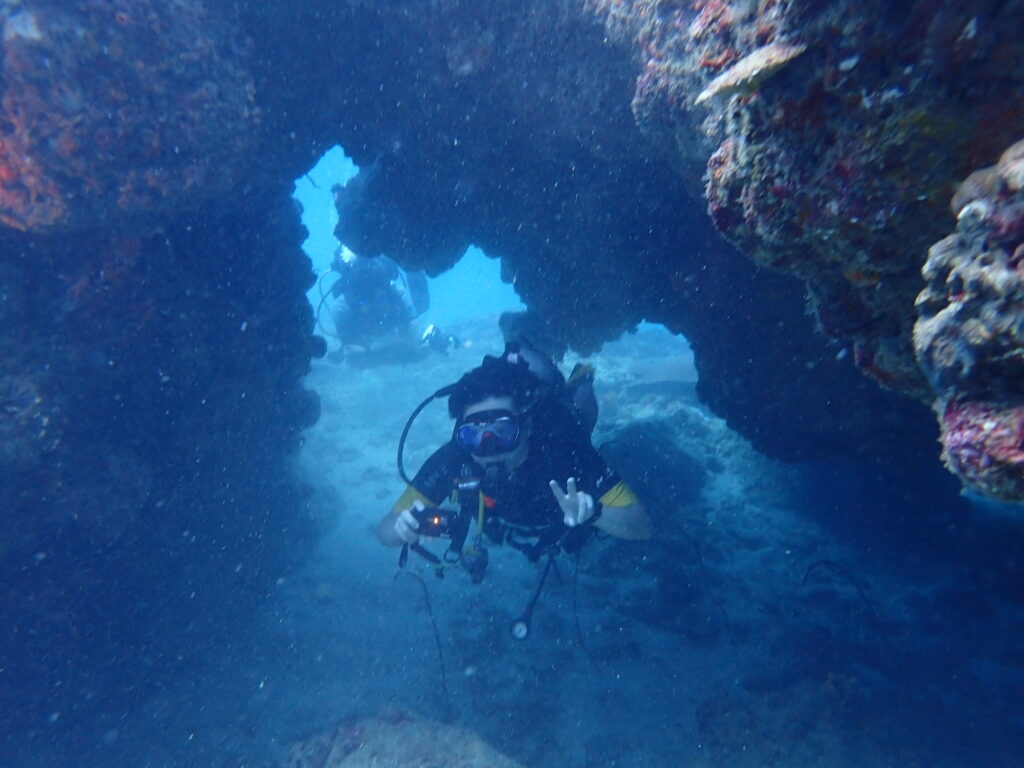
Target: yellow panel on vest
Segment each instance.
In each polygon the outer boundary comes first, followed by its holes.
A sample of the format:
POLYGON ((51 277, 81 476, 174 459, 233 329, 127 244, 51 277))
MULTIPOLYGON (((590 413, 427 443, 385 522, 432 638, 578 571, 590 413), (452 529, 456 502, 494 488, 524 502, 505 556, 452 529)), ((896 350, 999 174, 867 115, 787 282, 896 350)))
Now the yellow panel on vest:
POLYGON ((617 484, 602 495, 598 500, 604 507, 623 507, 638 503, 639 501, 637 497, 624 481, 620 480, 617 484))
POLYGON ((404 510, 412 505, 414 501, 421 501, 426 507, 434 507, 439 506, 426 497, 410 484, 392 507, 392 512, 404 510))

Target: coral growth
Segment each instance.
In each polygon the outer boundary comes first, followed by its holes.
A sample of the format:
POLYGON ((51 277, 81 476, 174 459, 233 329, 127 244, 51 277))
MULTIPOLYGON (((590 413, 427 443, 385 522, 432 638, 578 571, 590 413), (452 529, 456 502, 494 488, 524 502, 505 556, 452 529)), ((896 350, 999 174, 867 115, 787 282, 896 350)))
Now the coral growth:
POLYGON ((1024 405, 1011 405, 999 402, 959 401, 954 400, 941 404, 940 421, 942 430, 943 458, 946 464, 974 489, 988 496, 1007 501, 1024 501, 1024 405))
POLYGON ((93 227, 96 221, 114 221, 133 215, 166 211, 225 193, 242 175, 253 143, 257 117, 252 79, 247 70, 245 43, 237 33, 195 0, 126 0, 59 2, 52 0, 29 0, 0 7, 4 38, 0 71, 4 89, 0 108, 0 223, 19 230, 93 227))
POLYGON ((807 46, 775 42, 757 49, 746 56, 713 80, 695 99, 695 104, 700 104, 714 97, 726 97, 738 94, 753 93, 765 79, 805 51, 807 46))
POLYGON ((1007 146, 1023 115, 1018 95, 1024 76, 1015 29, 1024 4, 987 2, 829 3, 794 0, 748 3, 699 0, 691 5, 663 0, 623 3, 590 2, 612 35, 633 41, 643 62, 633 99, 633 112, 645 134, 685 163, 707 161, 704 193, 715 225, 757 263, 794 274, 807 283, 811 307, 825 335, 856 346, 855 362, 861 371, 889 387, 928 400, 928 387, 915 363, 911 337, 922 256, 938 236, 947 189, 986 153, 1007 146))
POLYGON ((972 173, 958 189, 951 204, 957 219, 957 231, 931 247, 923 272, 927 285, 917 299, 918 319, 913 333, 917 357, 936 394, 946 464, 979 492, 1005 500, 1024 501, 1024 245, 1024 140, 1008 148, 995 166, 972 173))

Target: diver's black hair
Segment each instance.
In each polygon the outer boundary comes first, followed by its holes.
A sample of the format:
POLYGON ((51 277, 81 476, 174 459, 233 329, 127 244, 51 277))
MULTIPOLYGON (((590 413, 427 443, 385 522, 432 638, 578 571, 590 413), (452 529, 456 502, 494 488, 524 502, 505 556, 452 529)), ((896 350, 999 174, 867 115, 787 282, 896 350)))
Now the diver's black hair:
POLYGON ((541 380, 531 371, 527 362, 519 355, 517 345, 510 343, 501 357, 485 356, 481 365, 463 375, 453 387, 448 399, 448 408, 450 416, 455 419, 460 418, 468 406, 489 397, 509 396, 514 400, 519 410, 527 410, 539 400, 543 393, 544 386, 541 380))

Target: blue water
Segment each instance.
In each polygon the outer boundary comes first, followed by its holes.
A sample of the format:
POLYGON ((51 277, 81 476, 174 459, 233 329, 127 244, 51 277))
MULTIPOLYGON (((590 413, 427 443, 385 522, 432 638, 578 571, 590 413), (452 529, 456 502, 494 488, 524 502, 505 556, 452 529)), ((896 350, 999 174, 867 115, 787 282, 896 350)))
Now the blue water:
MULTIPOLYGON (((457 572, 440 579, 417 557, 408 568, 424 579, 395 578, 398 554, 377 544, 373 528, 404 488, 395 470, 396 444, 410 414, 424 398, 502 348, 499 315, 525 309, 513 286, 501 281, 499 261, 472 246, 450 270, 429 281, 431 307, 415 323, 436 324, 462 341, 453 349, 411 362, 360 368, 331 355, 315 361, 305 383, 320 396, 321 413, 282 472, 294 472, 316 531, 315 546, 293 566, 271 546, 265 563, 237 562, 231 547, 234 520, 199 509, 187 529, 168 536, 182 552, 172 608, 158 588, 137 605, 81 607, 82 616, 117 616, 122 645, 96 647, 89 632, 58 611, 43 618, 46 630, 66 643, 66 667, 29 666, 22 658, 0 659, 0 671, 19 684, 4 691, 2 766, 105 768, 265 768, 283 765, 292 745, 364 719, 395 740, 406 714, 454 722, 531 768, 645 768, 687 766, 856 768, 890 766, 1018 768, 1024 764, 1024 555, 1018 509, 967 498, 940 464, 914 470, 825 460, 792 466, 766 459, 700 402, 694 354, 683 337, 646 322, 589 357, 571 351, 560 363, 565 374, 579 361, 594 365, 600 415, 593 441, 640 495, 655 522, 655 537, 644 544, 595 539, 576 561, 562 557, 535 610, 531 640, 518 643, 508 631, 536 589, 542 568, 507 547, 492 547, 488 578, 478 587, 457 572), (187 568, 192 545, 213 550, 223 566, 215 580, 200 580, 187 568), (262 565, 275 575, 257 599, 243 601, 233 579, 262 565), (155 617, 156 634, 182 639, 173 654, 139 640, 136 615, 155 617), (216 621, 203 620, 189 607, 198 595, 215 607, 216 621)), ((309 235, 303 247, 317 276, 326 274, 338 246, 331 189, 359 172, 337 146, 294 185, 309 235)), ((444 403, 433 402, 415 422, 403 459, 412 472, 452 433, 444 403)), ((20 570, 40 588, 56 556, 42 551, 20 570)), ((221 434, 213 417, 192 427, 213 432, 243 454, 253 446, 221 434)), ((229 510, 232 489, 212 484, 209 495, 229 510)), ((395 768, 462 765, 441 756, 395 768)), ((135 469, 124 458, 116 477, 130 483, 135 469)), ((156 413, 154 432, 177 415, 156 413)), ((320 306, 320 287, 308 292, 311 307, 320 306)), ((271 527, 259 537, 292 539, 271 527)), ((255 472, 253 486, 277 488, 255 472)), ((157 513, 148 523, 156 532, 164 522, 157 513)), ((114 583, 126 575, 100 571, 114 583)), ((246 331, 233 317, 229 332, 246 331)))

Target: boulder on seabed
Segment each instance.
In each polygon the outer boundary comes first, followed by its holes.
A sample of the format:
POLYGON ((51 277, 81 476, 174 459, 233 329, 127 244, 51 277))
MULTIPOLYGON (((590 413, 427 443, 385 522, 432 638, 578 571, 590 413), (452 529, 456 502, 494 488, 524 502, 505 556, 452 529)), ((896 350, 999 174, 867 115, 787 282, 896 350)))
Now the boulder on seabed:
POLYGON ((398 768, 522 768, 520 764, 499 753, 480 739, 475 733, 458 725, 450 725, 404 713, 394 715, 342 722, 322 735, 294 744, 285 763, 286 768, 367 768, 383 766, 398 768))

